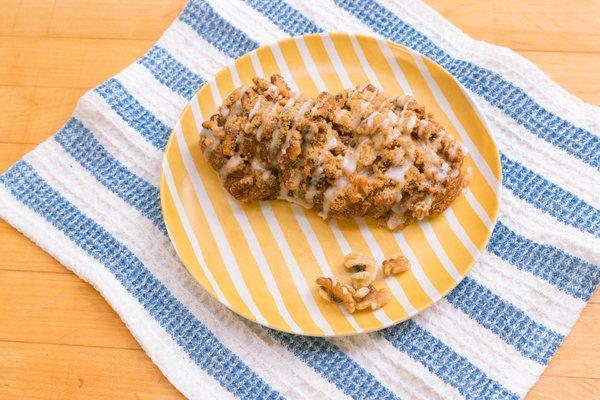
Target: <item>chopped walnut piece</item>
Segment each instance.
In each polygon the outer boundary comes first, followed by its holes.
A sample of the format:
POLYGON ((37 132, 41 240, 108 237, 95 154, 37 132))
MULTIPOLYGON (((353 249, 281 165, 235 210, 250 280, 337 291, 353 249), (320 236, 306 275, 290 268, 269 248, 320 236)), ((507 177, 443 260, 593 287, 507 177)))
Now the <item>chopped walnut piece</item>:
POLYGON ((355 289, 359 289, 365 287, 369 285, 373 282, 375 278, 375 274, 368 271, 360 271, 352 274, 351 277, 352 285, 355 289))
POLYGON ((320 286, 319 294, 324 298, 324 294, 322 291, 329 296, 329 300, 337 302, 342 302, 348 310, 351 313, 355 311, 355 302, 354 298, 355 290, 350 286, 342 284, 334 278, 320 277, 316 279, 316 284, 320 286))
POLYGON ((364 270, 373 271, 375 268, 376 262, 372 257, 364 255, 361 253, 355 252, 351 252, 344 257, 344 265, 347 269, 351 270, 360 271, 366 271, 364 270))
POLYGON ((369 294, 370 292, 370 291, 369 287, 362 287, 356 291, 355 296, 354 294, 355 299, 359 300, 363 298, 369 294))
POLYGON ((402 255, 397 255, 386 260, 382 262, 383 269, 384 276, 388 276, 401 273, 406 271, 410 269, 410 263, 408 259, 402 255))
POLYGON ((370 292, 355 304, 356 310, 362 310, 370 308, 372 310, 376 310, 382 307, 390 301, 391 297, 389 291, 385 288, 376 289, 370 285, 370 292))

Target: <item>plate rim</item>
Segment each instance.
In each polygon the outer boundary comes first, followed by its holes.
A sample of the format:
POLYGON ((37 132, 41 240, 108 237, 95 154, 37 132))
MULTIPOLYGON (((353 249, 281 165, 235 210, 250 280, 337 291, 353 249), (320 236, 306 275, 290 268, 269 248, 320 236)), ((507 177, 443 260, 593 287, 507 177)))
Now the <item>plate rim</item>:
POLYGON ((500 151, 495 138, 492 133, 488 119, 476 103, 467 89, 448 71, 431 58, 402 44, 386 39, 379 38, 372 35, 336 31, 332 32, 321 32, 283 38, 263 44, 252 50, 241 55, 224 65, 208 79, 204 83, 189 99, 177 118, 175 124, 170 133, 164 149, 161 165, 159 189, 161 211, 169 239, 174 248, 179 260, 194 281, 216 301, 239 316, 261 326, 290 334, 313 337, 340 337, 371 333, 395 326, 420 314, 444 298, 463 281, 480 258, 490 240, 499 217, 503 187, 502 183, 503 179, 500 151), (481 122, 491 142, 496 158, 498 174, 495 187, 496 199, 493 215, 490 219, 491 223, 481 247, 476 246, 478 254, 466 268, 464 273, 460 274, 460 278, 443 291, 438 291, 439 295, 412 314, 408 313, 406 317, 383 326, 357 331, 327 334, 297 332, 266 324, 243 314, 229 305, 222 302, 208 290, 195 278, 179 253, 164 210, 166 181, 165 172, 165 163, 168 163, 168 155, 173 143, 176 128, 185 113, 189 112, 193 98, 197 97, 198 93, 203 90, 211 90, 206 86, 216 81, 216 77, 235 65, 239 59, 249 54, 256 53, 259 49, 288 41, 293 41, 298 37, 321 37, 323 36, 354 37, 384 42, 397 51, 411 55, 416 54, 430 61, 436 69, 439 69, 458 86, 481 122))

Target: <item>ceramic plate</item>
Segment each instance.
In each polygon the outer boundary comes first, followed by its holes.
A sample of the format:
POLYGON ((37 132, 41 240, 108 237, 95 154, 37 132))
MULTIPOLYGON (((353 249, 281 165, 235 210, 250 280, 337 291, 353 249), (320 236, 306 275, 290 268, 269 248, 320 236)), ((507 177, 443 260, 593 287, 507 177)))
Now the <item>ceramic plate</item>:
POLYGON ((451 75, 431 60, 400 45, 371 37, 336 33, 328 33, 286 39, 244 55, 219 71, 214 78, 199 90, 184 110, 166 148, 161 179, 161 199, 163 213, 170 237, 184 265, 200 285, 227 307, 246 318, 277 330, 313 336, 332 336, 374 331, 403 321, 425 309, 454 288, 467 273, 485 246, 491 234, 499 209, 501 170, 498 150, 481 114, 467 94, 451 75), (367 220, 323 221, 316 213, 282 201, 242 204, 233 199, 223 188, 217 175, 204 159, 199 144, 199 131, 202 121, 213 113, 229 93, 242 84, 250 84, 253 76, 269 76, 274 73, 282 74, 291 87, 313 97, 323 90, 334 92, 370 82, 393 96, 403 93, 412 94, 434 114, 447 131, 462 141, 470 151, 465 163, 474 170, 470 185, 443 214, 409 226, 399 233, 392 233, 367 220), (380 310, 350 314, 339 304, 326 302, 319 297, 314 282, 317 276, 347 276, 341 261, 350 250, 372 255, 378 262, 396 253, 404 254, 411 262, 412 270, 397 276, 378 280, 375 286, 386 286, 393 295, 393 300, 380 310))

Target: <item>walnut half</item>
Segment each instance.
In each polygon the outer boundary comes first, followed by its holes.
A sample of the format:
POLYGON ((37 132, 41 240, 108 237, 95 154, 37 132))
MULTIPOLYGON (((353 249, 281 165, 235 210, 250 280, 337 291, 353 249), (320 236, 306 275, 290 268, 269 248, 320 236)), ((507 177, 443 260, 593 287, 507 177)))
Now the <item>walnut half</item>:
POLYGON ((368 294, 360 299, 356 304, 356 310, 362 310, 367 309, 376 310, 382 307, 390 301, 391 295, 387 289, 388 288, 384 288, 376 289, 372 286, 369 287, 370 290, 368 294))
POLYGON ((342 302, 348 310, 351 313, 355 311, 355 301, 354 297, 355 291, 352 287, 341 283, 334 278, 320 277, 316 279, 316 283, 320 288, 319 293, 323 298, 325 294, 330 297, 325 299, 328 300, 338 302, 342 302))
POLYGON ((388 276, 401 273, 406 271, 410 269, 410 263, 408 259, 402 255, 397 255, 386 260, 382 262, 383 269, 384 276, 388 276))

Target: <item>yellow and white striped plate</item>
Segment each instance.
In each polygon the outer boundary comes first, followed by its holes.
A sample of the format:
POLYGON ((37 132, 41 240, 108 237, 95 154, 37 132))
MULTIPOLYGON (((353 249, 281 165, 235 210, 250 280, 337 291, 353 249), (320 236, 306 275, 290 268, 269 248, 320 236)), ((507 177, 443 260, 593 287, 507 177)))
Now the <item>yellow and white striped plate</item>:
POLYGON ((328 33, 286 39, 244 55, 219 71, 214 78, 200 89, 184 110, 166 148, 161 179, 161 199, 164 218, 172 241, 184 265, 203 287, 225 305, 242 316, 266 326, 288 332, 318 336, 344 335, 377 330, 405 320, 429 306, 456 286, 468 271, 488 241, 498 213, 501 172, 498 150, 481 115, 468 95, 448 73, 431 60, 400 45, 370 37, 337 33, 328 33), (241 84, 249 84, 254 76, 268 76, 274 73, 282 74, 292 88, 313 96, 324 90, 335 92, 369 82, 391 94, 411 93, 434 114, 450 133, 461 140, 470 150, 465 164, 473 169, 471 184, 444 214, 408 227, 400 233, 392 233, 367 220, 325 222, 313 212, 282 201, 242 204, 230 197, 223 188, 217 175, 204 159, 199 144, 199 130, 202 121, 213 113, 227 95, 241 84), (381 310, 349 314, 340 305, 323 301, 318 295, 314 282, 317 276, 346 276, 342 263, 344 254, 352 250, 370 254, 379 261, 400 252, 411 260, 412 270, 395 277, 378 280, 376 286, 386 286, 393 294, 393 300, 381 310))

